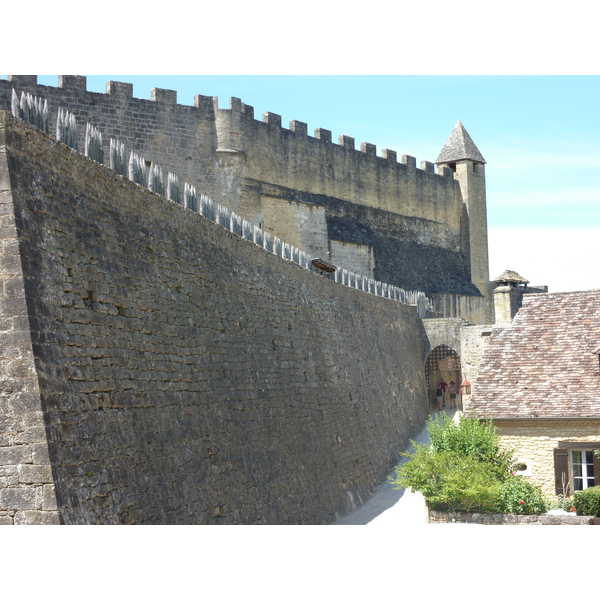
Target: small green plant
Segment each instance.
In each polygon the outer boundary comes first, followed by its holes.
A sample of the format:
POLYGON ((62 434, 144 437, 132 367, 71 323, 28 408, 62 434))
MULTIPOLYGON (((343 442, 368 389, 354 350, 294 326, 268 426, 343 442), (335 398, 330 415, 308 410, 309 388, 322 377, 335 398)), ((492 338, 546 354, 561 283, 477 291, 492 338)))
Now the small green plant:
POLYGON ((499 491, 499 501, 498 506, 499 512, 514 514, 541 514, 547 512, 549 506, 540 489, 522 476, 510 475, 505 481, 500 484, 499 491))
POLYGON ((600 517, 600 486, 595 486, 574 493, 573 498, 573 505, 574 505, 578 515, 600 517))
POLYGON ((550 503, 550 510, 564 510, 568 512, 575 512, 575 508, 573 502, 573 497, 566 497, 562 495, 558 495, 557 498, 550 503))

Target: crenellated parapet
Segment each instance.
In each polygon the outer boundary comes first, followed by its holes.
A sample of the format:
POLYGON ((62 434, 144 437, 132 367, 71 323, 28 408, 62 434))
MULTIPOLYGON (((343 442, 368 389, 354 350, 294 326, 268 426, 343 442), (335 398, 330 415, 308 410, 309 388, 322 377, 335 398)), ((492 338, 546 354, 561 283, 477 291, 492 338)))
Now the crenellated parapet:
MULTIPOLYGON (((275 236, 272 240, 269 233, 225 207, 217 203, 205 194, 200 194, 200 203, 195 187, 186 182, 182 190, 177 175, 169 172, 165 183, 162 171, 154 162, 146 167, 146 161, 136 153, 130 152, 127 175, 129 180, 165 197, 169 201, 212 221, 242 238, 253 243, 285 260, 293 262, 306 269, 322 276, 326 275, 323 271, 314 266, 312 257, 302 250, 275 236)), ((420 318, 425 318, 427 306, 431 309, 434 303, 421 292, 408 292, 395 286, 360 275, 341 267, 336 267, 328 277, 337 282, 355 289, 418 307, 420 318)), ((96 162, 103 164, 101 149, 102 143, 102 133, 88 123, 86 129, 85 155, 96 162)), ((66 112, 62 118, 68 123, 58 140, 63 137, 71 143, 67 144, 74 150, 78 150, 76 143, 72 139, 71 132, 76 130, 76 122, 73 114, 66 112)), ((120 160, 111 159, 111 168, 118 172, 117 166, 125 163, 121 144, 120 160)), ((111 157, 115 155, 118 142, 111 145, 111 157)))
POLYGON ((60 75, 57 87, 38 85, 36 76, 9 76, 9 80, 0 80, 0 109, 10 110, 12 91, 43 97, 53 109, 49 117, 49 132, 55 132, 59 109, 70 112, 80 124, 77 130, 77 146, 82 149, 86 143, 86 123, 102 134, 102 147, 95 150, 100 155, 117 157, 111 145, 117 143, 128 159, 132 152, 144 160, 147 169, 156 164, 166 173, 176 173, 182 187, 187 184, 271 235, 285 235, 301 241, 313 225, 319 233, 322 253, 356 250, 354 264, 368 256, 369 276, 404 289, 421 289, 427 294, 480 294, 471 281, 467 256, 469 229, 465 219, 463 193, 454 171, 446 165, 430 163, 385 147, 381 151, 371 142, 360 141, 345 133, 334 138, 332 131, 318 126, 310 133, 307 123, 294 118, 285 128, 280 114, 271 111, 256 116, 253 107, 234 97, 221 109, 217 97, 195 94, 192 105, 179 105, 176 91, 153 88, 150 100, 133 97, 133 84, 109 80, 105 93, 87 91, 87 77, 60 75), (297 222, 281 226, 277 202, 300 207, 295 213, 297 222))
MULTIPOLYGON (((345 134, 339 135, 337 144, 334 144, 331 131, 320 127, 315 128, 313 136, 309 136, 307 124, 297 120, 290 121, 288 130, 283 127, 281 115, 273 112, 263 112, 261 121, 254 118, 254 108, 242 102, 240 98, 230 97, 229 108, 219 108, 218 98, 196 94, 192 108, 214 112, 219 133, 219 149, 225 150, 232 149, 243 152, 243 147, 238 147, 242 141, 236 138, 241 134, 241 118, 284 130, 292 133, 299 137, 311 137, 324 143, 336 145, 342 148, 373 157, 377 156, 376 145, 368 142, 361 142, 356 149, 355 138, 345 134), (229 131, 225 130, 225 124, 234 125, 229 131)), ((56 99, 61 92, 88 95, 88 101, 95 100, 97 96, 103 95, 115 101, 134 100, 142 106, 149 106, 150 102, 173 106, 186 111, 191 107, 186 104, 177 104, 177 91, 158 88, 152 88, 150 100, 133 98, 133 84, 109 80, 106 84, 106 95, 87 91, 87 80, 86 76, 62 75, 58 76, 58 87, 38 85, 36 75, 9 75, 7 82, 12 88, 45 94, 54 90, 56 99)), ((393 163, 403 164, 416 169, 416 158, 404 154, 402 160, 398 163, 397 152, 386 148, 382 150, 380 158, 393 163)), ((422 161, 420 169, 434 174, 433 163, 422 161)), ((145 115, 141 114, 136 117, 142 120, 145 115)), ((6 92, 3 88, 2 100, 6 92)), ((91 120, 96 115, 90 114, 91 120)), ((0 86, 6 82, 0 81, 0 86)), ((77 113, 77 108, 71 112, 77 113)))
MULTIPOLYGON (((357 141, 351 135, 338 135, 336 144, 330 130, 318 126, 310 136, 306 123, 293 119, 285 129, 280 114, 264 112, 260 120, 254 117, 254 109, 237 98, 230 98, 228 108, 219 108, 219 99, 196 94, 193 106, 178 104, 176 91, 157 88, 151 89, 151 100, 133 98, 133 84, 108 80, 105 94, 86 91, 86 77, 62 75, 58 79, 58 87, 37 85, 37 76, 9 76, 8 81, 0 81, 0 107, 8 109, 9 93, 12 88, 40 95, 102 129, 107 139, 117 137, 133 150, 173 171, 180 163, 192 185, 202 186, 214 197, 243 212, 239 197, 245 179, 273 181, 277 179, 286 186, 314 193, 332 195, 341 199, 413 217, 454 222, 457 218, 452 181, 444 168, 437 174, 432 163, 423 160, 418 168, 416 158, 405 154, 398 161, 398 153, 385 147, 378 156, 376 144, 357 141), (262 166, 269 160, 270 179, 262 166), (288 182, 282 182, 282 174, 288 182)), ((250 200, 249 213, 258 213, 259 198, 250 200)))

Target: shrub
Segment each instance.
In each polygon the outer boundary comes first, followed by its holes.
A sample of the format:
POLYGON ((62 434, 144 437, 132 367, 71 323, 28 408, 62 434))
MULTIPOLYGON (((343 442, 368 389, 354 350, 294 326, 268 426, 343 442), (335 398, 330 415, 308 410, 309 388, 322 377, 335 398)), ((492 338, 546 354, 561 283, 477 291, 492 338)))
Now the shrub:
POLYGON ((589 516, 600 517, 600 486, 594 486, 581 491, 575 492, 573 496, 573 505, 574 505, 578 515, 583 516, 589 516))
POLYGON ((428 430, 433 449, 437 452, 454 452, 462 456, 469 456, 495 469, 499 478, 510 474, 513 463, 513 451, 500 449, 499 440, 493 423, 489 420, 480 421, 476 419, 461 418, 457 424, 443 412, 440 419, 430 419, 428 430))
POLYGON ((547 504, 540 489, 521 477, 512 475, 514 451, 500 449, 499 440, 492 422, 461 418, 457 424, 444 414, 428 420, 427 428, 432 445, 412 443, 414 453, 401 453, 409 458, 407 462, 396 467, 395 478, 389 479, 397 489, 409 487, 423 494, 429 508, 440 510, 460 510, 472 512, 507 512, 517 514, 539 514, 547 511, 547 504))
POLYGON ((516 476, 512 475, 499 485, 499 498, 498 509, 500 513, 521 514, 541 514, 547 512, 548 508, 548 504, 539 488, 521 476, 516 476))
POLYGON ((448 452, 438 453, 425 445, 413 445, 415 451, 408 462, 396 468, 396 477, 390 481, 397 489, 409 487, 422 493, 429 508, 440 510, 459 510, 481 512, 493 512, 498 500, 498 488, 499 482, 494 473, 483 463, 471 457, 448 452))

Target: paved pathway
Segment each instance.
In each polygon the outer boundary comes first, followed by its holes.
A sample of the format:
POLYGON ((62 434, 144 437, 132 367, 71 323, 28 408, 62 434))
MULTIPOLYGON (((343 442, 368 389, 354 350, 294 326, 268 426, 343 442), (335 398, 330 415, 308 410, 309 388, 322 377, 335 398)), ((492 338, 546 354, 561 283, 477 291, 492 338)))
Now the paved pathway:
MULTIPOLYGON (((333 525, 351 525, 400 526, 404 527, 428 525, 426 518, 426 508, 423 496, 417 492, 412 492, 408 489, 395 490, 390 482, 388 481, 381 485, 378 491, 363 505, 351 513, 333 523, 333 525)), ((429 443, 429 437, 426 427, 413 440, 418 443, 429 443)), ((446 414, 451 418, 455 417, 456 409, 445 409, 446 414)), ((403 457, 399 464, 408 459, 403 457)), ((409 445, 408 451, 413 447, 409 445)), ((433 414, 437 414, 437 409, 433 414)), ((390 474, 394 475, 395 471, 390 474)))

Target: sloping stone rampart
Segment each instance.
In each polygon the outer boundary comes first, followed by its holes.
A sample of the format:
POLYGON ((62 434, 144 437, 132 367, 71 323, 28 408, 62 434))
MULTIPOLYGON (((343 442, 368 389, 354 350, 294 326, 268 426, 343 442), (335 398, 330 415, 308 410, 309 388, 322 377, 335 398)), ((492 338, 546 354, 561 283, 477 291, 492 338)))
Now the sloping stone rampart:
MULTIPOLYGON (((60 520, 64 523, 229 523, 293 524, 330 522, 361 504, 386 477, 411 436, 421 429, 427 412, 423 367, 424 332, 416 308, 338 285, 274 255, 85 158, 23 122, 3 114, 6 156, 1 178, 10 177, 11 198, 27 303, 26 316, 3 304, 3 319, 23 318, 35 366, 33 407, 23 409, 27 415, 44 415, 27 431, 45 433, 60 520)), ((11 431, 19 417, 7 412, 0 433, 0 448, 5 458, 16 451, 16 439, 11 431)), ((33 487, 51 484, 14 454, 14 464, 30 478, 22 482, 33 487)), ((0 505, 15 494, 15 481, 7 474, 0 505)), ((13 336, 10 327, 0 331, 0 342, 6 348, 13 336)), ((26 510, 37 505, 38 492, 26 492, 26 510)), ((14 400, 5 387, 1 400, 5 406, 14 400)), ((12 371, 4 370, 5 381, 18 379, 12 371)), ((8 281, 7 264, 3 262, 2 281, 8 281)), ((5 459, 2 473, 9 473, 11 462, 5 459)))

